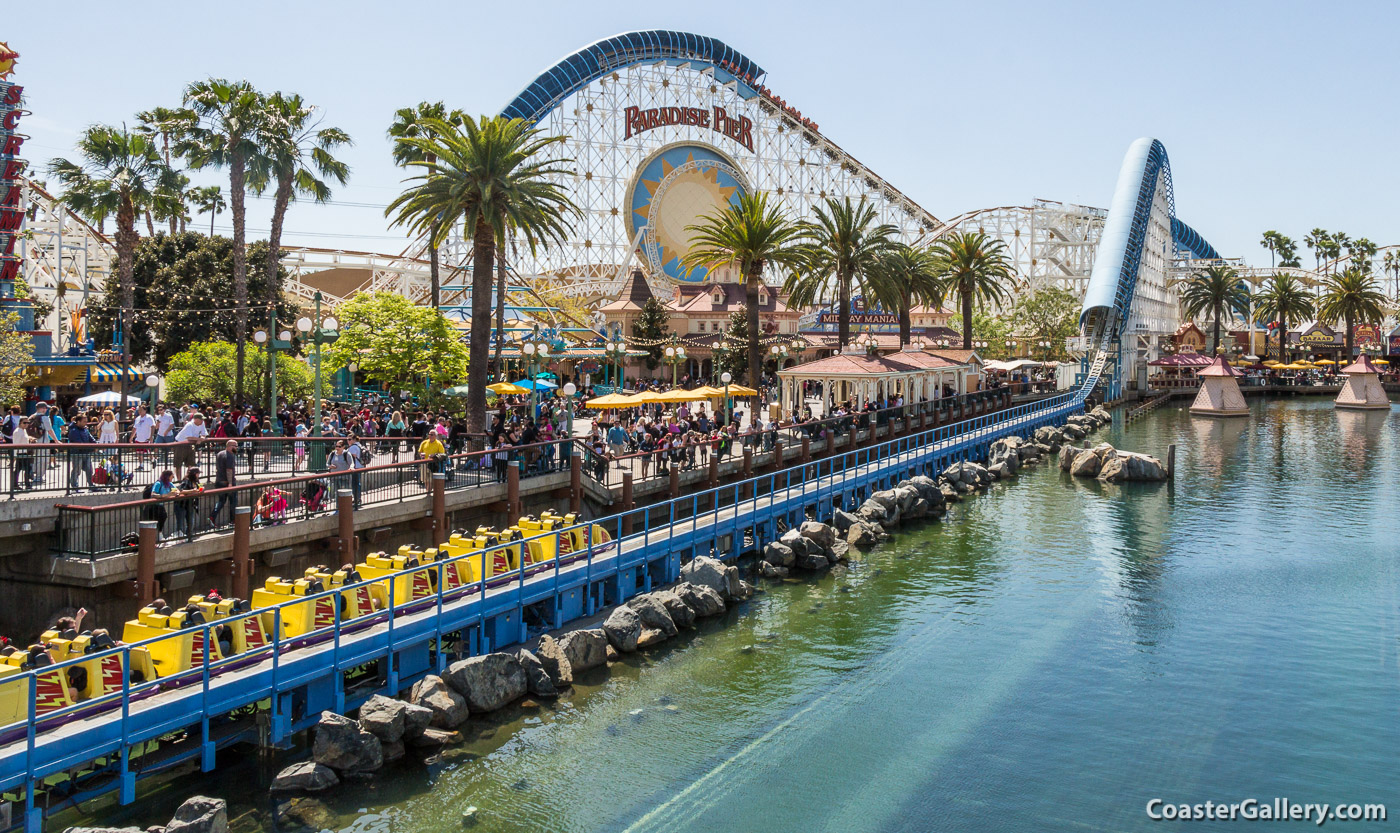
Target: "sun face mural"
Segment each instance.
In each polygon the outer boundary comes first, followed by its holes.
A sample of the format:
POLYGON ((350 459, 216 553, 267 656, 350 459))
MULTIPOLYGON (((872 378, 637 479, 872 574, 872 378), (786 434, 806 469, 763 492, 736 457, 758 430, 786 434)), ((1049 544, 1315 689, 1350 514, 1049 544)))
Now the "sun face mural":
POLYGON ((635 240, 653 275, 664 274, 678 282, 704 282, 709 275, 706 269, 685 270, 680 261, 690 249, 691 232, 686 229, 737 200, 748 188, 737 167, 730 159, 713 147, 686 143, 663 148, 648 159, 640 168, 632 186, 628 225, 631 238, 635 240))

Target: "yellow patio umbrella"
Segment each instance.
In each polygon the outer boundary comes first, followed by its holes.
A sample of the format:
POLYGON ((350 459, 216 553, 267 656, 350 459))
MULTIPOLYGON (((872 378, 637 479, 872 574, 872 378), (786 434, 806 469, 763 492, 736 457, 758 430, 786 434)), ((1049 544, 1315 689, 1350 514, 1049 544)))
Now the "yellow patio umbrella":
POLYGON ((691 392, 696 399, 711 399, 723 397, 724 395, 723 389, 707 385, 696 389, 691 392))
POLYGON ((1391 364, 1386 360, 1382 359, 1376 359, 1372 361, 1373 364, 1382 365, 1387 365, 1391 364))
POLYGON ((663 402, 661 395, 650 391, 644 391, 628 396, 628 404, 632 405, 653 404, 663 402))
MULTIPOLYGON (((744 385, 732 384, 728 387, 730 397, 753 397, 758 396, 758 391, 744 385)), ((721 388, 721 395, 723 395, 723 391, 721 388)))
POLYGON ((1290 370, 1297 370, 1308 369, 1306 366, 1295 362, 1285 365, 1278 366, 1277 369, 1290 370))
POLYGON ((691 391, 679 388, 677 388, 658 395, 656 395, 655 401, 666 403, 681 403, 694 401, 705 398, 696 391, 691 391))
POLYGON ((616 394, 606 394, 587 401, 586 407, 598 409, 602 409, 623 408, 632 406, 640 403, 633 401, 633 397, 616 394))
POLYGON ((527 394, 531 392, 527 389, 508 382, 500 382, 487 386, 487 389, 499 395, 504 395, 527 394))
POLYGON ((1338 362, 1331 360, 1325 359, 1315 361, 1313 364, 1318 365, 1334 365, 1338 362))

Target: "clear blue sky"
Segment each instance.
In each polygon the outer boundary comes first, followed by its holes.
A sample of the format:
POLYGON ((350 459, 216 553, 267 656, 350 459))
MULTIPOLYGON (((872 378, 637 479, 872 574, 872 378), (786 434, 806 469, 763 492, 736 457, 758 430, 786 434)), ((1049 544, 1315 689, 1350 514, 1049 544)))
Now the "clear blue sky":
MULTIPOLYGON (((1259 233, 1272 227, 1299 239, 1315 225, 1384 243, 1400 242, 1396 166, 1399 3, 1137 2, 784 3, 446 2, 316 2, 246 0, 222 7, 164 2, 78 3, 59 16, 44 2, 11 0, 0 15, 0 37, 22 54, 16 80, 25 85, 32 114, 23 123, 31 163, 68 154, 77 131, 92 122, 119 122, 150 106, 177 104, 184 84, 207 75, 247 79, 261 89, 298 91, 357 140, 346 156, 354 175, 338 199, 382 206, 396 193, 402 174, 391 165, 384 132, 395 108, 433 98, 474 113, 495 113, 537 73, 594 39, 633 29, 671 28, 719 37, 766 68, 768 86, 822 125, 822 131, 941 218, 988 205, 1024 204, 1035 197, 1107 206, 1123 153, 1133 139, 1147 134, 1163 140, 1172 158, 1178 213, 1225 254, 1266 263, 1259 233)), ((397 251, 403 243, 375 207, 305 205, 291 210, 286 242, 397 251)), ((253 201, 250 228, 265 235, 267 203, 253 201)))

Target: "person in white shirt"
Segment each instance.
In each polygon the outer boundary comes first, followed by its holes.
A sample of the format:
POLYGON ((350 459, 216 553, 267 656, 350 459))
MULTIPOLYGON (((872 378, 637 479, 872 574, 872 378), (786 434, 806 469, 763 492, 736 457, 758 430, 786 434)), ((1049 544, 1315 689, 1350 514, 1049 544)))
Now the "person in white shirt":
POLYGON ((173 441, 175 431, 174 427, 175 423, 174 417, 164 405, 158 405, 155 420, 156 424, 155 437, 155 443, 168 443, 173 441))
POLYGON ((182 468, 188 469, 196 467, 196 460, 195 447, 199 441, 209 436, 209 432, 205 426, 203 415, 198 412, 193 412, 189 419, 176 435, 175 439, 177 446, 174 454, 173 467, 177 472, 182 468))
POLYGON ((152 443, 155 424, 154 418, 148 414, 146 405, 142 404, 138 409, 138 414, 133 423, 133 443, 152 443))

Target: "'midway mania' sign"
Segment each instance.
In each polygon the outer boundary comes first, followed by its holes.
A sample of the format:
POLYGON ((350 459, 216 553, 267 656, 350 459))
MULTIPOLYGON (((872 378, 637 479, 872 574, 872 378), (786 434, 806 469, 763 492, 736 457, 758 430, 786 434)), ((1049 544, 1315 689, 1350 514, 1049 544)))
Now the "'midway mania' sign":
POLYGON ((25 137, 16 131, 24 112, 22 108, 23 87, 6 80, 12 73, 14 64, 19 56, 5 44, 0 42, 0 282, 12 282, 18 276, 22 256, 17 250, 18 237, 23 218, 22 196, 23 190, 22 175, 26 163, 18 156, 25 137))
POLYGON ((749 150, 754 151, 754 142, 752 133, 753 123, 749 118, 742 116, 730 116, 726 109, 717 105, 710 109, 686 107, 665 107, 644 109, 634 106, 625 107, 625 139, 656 128, 676 125, 701 127, 723 134, 749 150))

